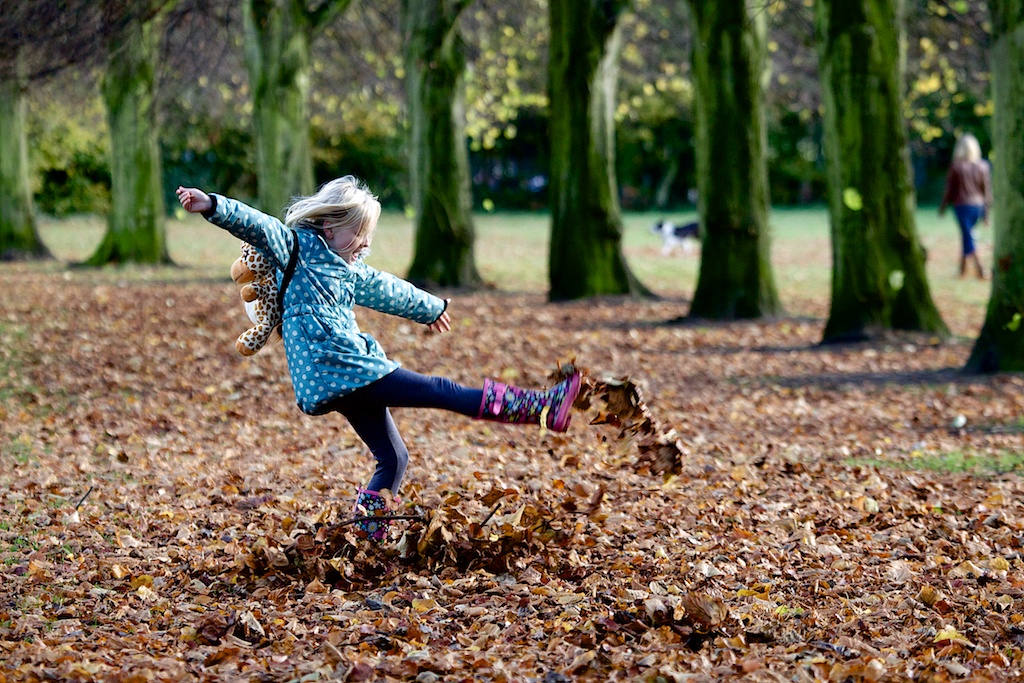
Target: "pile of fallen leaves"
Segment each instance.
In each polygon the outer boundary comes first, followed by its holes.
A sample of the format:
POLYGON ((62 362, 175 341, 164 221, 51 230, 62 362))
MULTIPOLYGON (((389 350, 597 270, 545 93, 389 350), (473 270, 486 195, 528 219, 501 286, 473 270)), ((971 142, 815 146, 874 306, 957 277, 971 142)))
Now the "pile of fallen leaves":
MULTIPOLYGON (((120 280, 118 276, 19 264, 0 273, 0 481, 0 682, 237 680, 676 681, 759 680, 899 681, 1014 680, 1024 675, 1024 498, 1019 473, 1024 461, 1024 379, 1013 374, 981 379, 958 374, 970 343, 908 338, 872 345, 819 348, 821 320, 807 318, 728 325, 670 324, 686 307, 679 301, 607 301, 549 306, 537 295, 482 294, 460 298, 452 335, 430 335, 409 322, 360 311, 361 323, 406 367, 478 386, 485 374, 528 387, 545 386, 549 359, 574 355, 589 368, 570 432, 560 434, 477 421, 438 411, 394 411, 412 458, 386 543, 373 544, 355 535, 354 494, 373 469, 372 457, 340 416, 309 418, 295 409, 280 346, 242 360, 231 347, 240 324, 233 286, 120 280)), ((938 302, 948 320, 970 319, 954 302, 938 302)))
MULTIPOLYGON (((398 512, 377 519, 390 519, 392 528, 388 537, 379 542, 370 542, 356 531, 352 522, 365 518, 356 516, 325 524, 322 517, 295 524, 267 524, 279 533, 264 534, 255 543, 234 548, 238 576, 251 583, 291 583, 297 580, 350 589, 366 588, 392 580, 397 573, 414 570, 438 573, 450 569, 457 573, 481 569, 495 573, 510 571, 521 559, 541 552, 550 544, 569 546, 576 531, 575 522, 545 506, 529 502, 514 503, 520 496, 518 490, 494 489, 483 495, 466 500, 459 493, 450 493, 433 510, 411 505, 405 510, 393 498, 390 506, 398 512), (480 505, 493 505, 489 513, 475 521, 471 517, 480 505), (496 514, 509 500, 516 506, 505 514, 496 514)), ((262 511, 275 517, 273 508, 261 505, 262 511)), ((282 521, 289 518, 285 512, 275 516, 282 521)))

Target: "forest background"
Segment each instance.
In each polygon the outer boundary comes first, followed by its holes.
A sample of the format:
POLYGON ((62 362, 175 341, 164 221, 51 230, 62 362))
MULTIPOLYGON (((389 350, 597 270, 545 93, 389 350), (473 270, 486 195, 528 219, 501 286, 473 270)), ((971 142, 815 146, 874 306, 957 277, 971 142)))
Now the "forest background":
MULTIPOLYGON (((244 60, 240 3, 179 3, 167 20, 158 63, 157 111, 167 207, 174 207, 173 188, 182 183, 207 187, 246 200, 257 196, 252 101, 244 60)), ((475 3, 460 19, 468 54, 466 109, 475 208, 482 210, 538 210, 546 207, 549 151, 545 62, 547 58, 546 3, 535 0, 475 3)), ((398 2, 358 2, 316 37, 310 105, 315 180, 322 183, 343 171, 365 179, 389 208, 405 209, 408 199, 402 51, 398 2)), ((684 4, 639 0, 624 16, 618 105, 615 112, 617 173, 623 209, 633 211, 692 209, 695 202, 694 93, 690 70, 690 35, 684 4)), ((990 23, 984 3, 912 0, 906 11, 906 116, 918 202, 937 204, 956 135, 967 131, 979 137, 985 156, 991 148, 988 56, 990 23)), ((770 197, 777 206, 823 202, 825 189, 821 101, 811 2, 764 2, 771 62, 766 90, 770 197)), ((97 83, 99 71, 75 69, 35 84, 29 90, 29 131, 34 198, 44 214, 105 213, 110 209, 109 136, 97 83)))

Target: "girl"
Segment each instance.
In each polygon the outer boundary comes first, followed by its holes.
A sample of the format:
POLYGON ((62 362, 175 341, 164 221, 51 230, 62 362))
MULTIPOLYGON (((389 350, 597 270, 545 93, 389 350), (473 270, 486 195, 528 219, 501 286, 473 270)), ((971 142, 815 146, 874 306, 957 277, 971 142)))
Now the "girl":
MULTIPOLYGON (((559 432, 568 429, 571 407, 581 387, 578 372, 545 392, 521 389, 486 378, 481 389, 462 386, 446 378, 424 376, 405 369, 388 359, 376 339, 358 329, 352 307, 357 304, 427 325, 435 333, 450 331, 448 303, 388 273, 380 272, 361 262, 370 246, 381 210, 378 200, 355 177, 347 176, 326 183, 312 196, 296 199, 287 210, 283 223, 238 201, 192 188, 178 187, 177 195, 181 205, 253 246, 278 269, 279 282, 297 243, 294 273, 284 292, 282 331, 287 361, 298 407, 311 416, 335 412, 343 414, 373 453, 378 467, 365 488, 358 490, 356 506, 377 517, 389 514, 381 489, 398 493, 408 461, 408 453, 389 411, 389 407, 423 407, 450 410, 473 418, 520 424, 538 424, 544 416, 547 428, 559 432)), ((358 527, 374 541, 384 540, 388 522, 361 522, 358 527)))
POLYGON ((992 203, 992 188, 988 164, 982 160, 980 146, 974 135, 964 134, 955 144, 952 163, 948 172, 944 194, 939 209, 939 216, 943 215, 947 206, 952 205, 960 228, 962 240, 962 253, 959 266, 959 275, 962 279, 966 273, 968 260, 975 266, 978 278, 985 279, 986 275, 976 251, 972 231, 979 219, 988 224, 988 213, 992 203))

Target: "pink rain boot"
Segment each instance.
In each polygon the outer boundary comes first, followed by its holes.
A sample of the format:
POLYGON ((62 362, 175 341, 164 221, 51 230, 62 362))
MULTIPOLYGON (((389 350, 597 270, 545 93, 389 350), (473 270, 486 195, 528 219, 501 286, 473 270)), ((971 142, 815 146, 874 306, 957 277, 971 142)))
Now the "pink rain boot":
POLYGON ((557 433, 567 431, 571 417, 571 408, 580 390, 581 376, 578 372, 546 391, 527 390, 485 378, 482 403, 477 418, 481 419, 516 424, 539 424, 542 413, 547 408, 546 428, 557 433))

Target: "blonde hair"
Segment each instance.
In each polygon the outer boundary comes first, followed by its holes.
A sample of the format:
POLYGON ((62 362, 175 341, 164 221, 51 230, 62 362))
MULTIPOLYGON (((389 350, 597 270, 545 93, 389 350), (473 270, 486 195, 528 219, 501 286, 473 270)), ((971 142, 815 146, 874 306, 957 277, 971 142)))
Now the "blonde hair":
POLYGON ((977 162, 981 160, 981 152, 979 143, 976 137, 970 133, 966 133, 959 138, 956 143, 954 148, 953 157, 954 161, 964 161, 977 162))
POLYGON ((285 224, 291 227, 302 224, 318 229, 330 227, 337 231, 349 231, 351 236, 348 246, 342 250, 342 256, 360 257, 368 248, 381 213, 381 206, 378 200, 363 182, 349 174, 322 185, 314 195, 295 199, 285 212, 285 224), (359 244, 359 254, 353 254, 352 250, 359 244))

